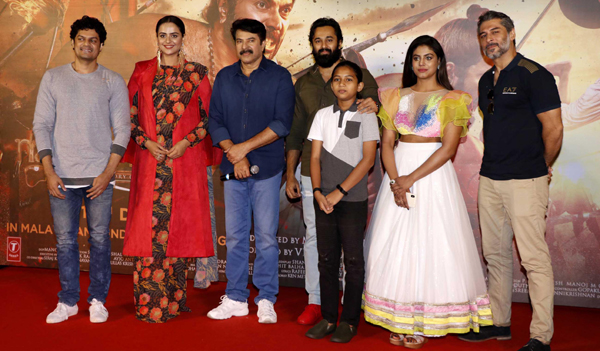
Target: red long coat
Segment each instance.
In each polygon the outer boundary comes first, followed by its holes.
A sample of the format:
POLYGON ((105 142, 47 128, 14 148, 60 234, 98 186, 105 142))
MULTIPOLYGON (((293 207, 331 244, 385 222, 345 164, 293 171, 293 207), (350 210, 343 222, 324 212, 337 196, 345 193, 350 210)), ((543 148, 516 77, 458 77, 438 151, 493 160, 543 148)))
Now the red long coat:
MULTIPOLYGON (((211 226, 206 167, 220 161, 219 153, 213 153, 212 142, 208 135, 201 143, 187 149, 182 157, 173 160, 173 180, 172 203, 167 253, 167 257, 206 257, 214 255, 211 226)), ((153 195, 157 161, 148 150, 144 150, 131 139, 122 161, 133 165, 123 254, 127 256, 139 256, 148 257, 152 256, 152 219, 153 195)), ((138 118, 140 125, 151 140, 156 141, 156 113, 152 96, 152 85, 157 69, 157 58, 146 61, 138 62, 128 85, 130 101, 138 93, 138 118)), ((173 145, 180 141, 200 123, 200 116, 198 97, 202 100, 203 107, 208 115, 211 92, 211 86, 206 75, 196 90, 173 132, 173 145)))

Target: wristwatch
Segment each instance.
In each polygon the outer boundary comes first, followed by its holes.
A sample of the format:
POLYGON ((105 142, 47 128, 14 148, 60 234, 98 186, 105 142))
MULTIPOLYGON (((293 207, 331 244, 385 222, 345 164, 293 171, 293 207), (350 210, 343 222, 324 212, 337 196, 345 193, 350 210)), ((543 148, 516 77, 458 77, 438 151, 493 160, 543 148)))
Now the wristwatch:
POLYGON ((390 185, 392 185, 396 183, 395 179, 391 179, 389 182, 390 185))

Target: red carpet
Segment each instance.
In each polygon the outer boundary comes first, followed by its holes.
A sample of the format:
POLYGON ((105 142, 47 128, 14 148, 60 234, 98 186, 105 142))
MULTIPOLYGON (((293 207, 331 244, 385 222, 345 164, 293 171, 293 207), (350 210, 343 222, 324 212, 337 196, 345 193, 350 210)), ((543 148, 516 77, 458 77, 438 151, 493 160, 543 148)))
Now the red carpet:
MULTIPOLYGON (((89 322, 86 300, 89 281, 88 274, 82 271, 81 278, 82 291, 79 314, 60 324, 50 325, 45 323, 46 315, 55 308, 59 289, 58 270, 8 267, 0 270, 0 350, 222 350, 326 350, 409 350, 402 347, 392 346, 387 340, 390 334, 383 329, 368 324, 362 320, 356 337, 348 344, 343 345, 332 343, 327 340, 310 340, 303 335, 308 328, 295 323, 295 319, 303 309, 307 299, 304 289, 294 288, 281 288, 277 303, 278 323, 273 325, 262 325, 257 322, 256 305, 250 303, 250 315, 223 321, 212 321, 205 314, 217 304, 226 287, 224 282, 215 284, 206 290, 193 289, 191 280, 188 286, 188 306, 194 310, 164 324, 151 325, 136 320, 133 312, 132 277, 127 275, 113 275, 110 292, 106 306, 110 315, 107 323, 94 325, 89 322)), ((600 350, 600 310, 559 306, 555 310, 555 334, 551 350, 600 350)), ((432 339, 424 346, 423 350, 518 350, 528 339, 528 327, 531 316, 530 305, 515 303, 513 307, 512 340, 499 342, 495 340, 476 344, 462 342, 454 336, 432 339)), ((253 288, 251 299, 258 293, 253 288)))

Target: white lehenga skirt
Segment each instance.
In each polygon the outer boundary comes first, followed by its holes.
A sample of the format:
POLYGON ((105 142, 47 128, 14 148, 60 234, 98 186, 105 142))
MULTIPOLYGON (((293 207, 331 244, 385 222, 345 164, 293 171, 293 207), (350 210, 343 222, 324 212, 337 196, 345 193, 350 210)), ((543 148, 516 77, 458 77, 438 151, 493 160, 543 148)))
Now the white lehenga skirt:
MULTIPOLYGON (((363 303, 364 314, 367 321, 397 333, 433 336, 442 336, 451 333, 466 333, 472 330, 479 332, 479 325, 492 325, 491 310, 483 270, 476 246, 466 207, 452 162, 450 160, 436 171, 414 183, 412 190, 417 199, 415 206, 409 210, 397 206, 389 186, 389 175, 385 174, 374 209, 365 240, 366 280, 363 303)), ((399 143, 395 150, 395 159, 399 175, 409 174, 421 165, 440 147, 441 143, 399 143)))

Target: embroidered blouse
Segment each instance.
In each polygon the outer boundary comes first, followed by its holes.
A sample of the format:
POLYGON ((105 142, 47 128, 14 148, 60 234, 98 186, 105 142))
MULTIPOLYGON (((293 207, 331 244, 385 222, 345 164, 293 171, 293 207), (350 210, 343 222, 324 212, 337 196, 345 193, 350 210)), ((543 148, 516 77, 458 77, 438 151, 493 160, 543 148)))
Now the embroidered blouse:
POLYGON ((457 90, 442 90, 430 92, 417 92, 409 88, 385 88, 379 90, 379 95, 382 105, 378 115, 385 129, 393 130, 403 135, 416 135, 424 137, 443 137, 445 127, 451 122, 458 126, 462 127, 461 137, 465 136, 468 131, 467 123, 471 116, 469 112, 468 107, 472 100, 470 94, 457 90))

